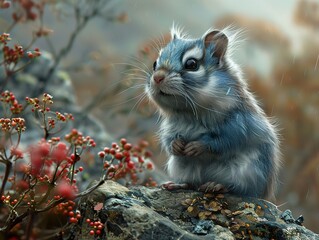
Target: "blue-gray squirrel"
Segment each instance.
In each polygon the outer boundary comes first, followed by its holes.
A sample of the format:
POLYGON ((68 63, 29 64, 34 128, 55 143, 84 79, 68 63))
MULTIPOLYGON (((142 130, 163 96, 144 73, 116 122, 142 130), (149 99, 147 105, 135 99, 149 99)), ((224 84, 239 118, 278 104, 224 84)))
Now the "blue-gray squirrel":
POLYGON ((149 97, 157 106, 161 116, 161 123, 159 134, 162 145, 168 154, 167 171, 173 182, 162 184, 167 190, 192 188, 207 192, 229 192, 241 196, 247 196, 273 199, 280 162, 279 157, 279 140, 275 127, 266 116, 249 90, 239 68, 231 59, 229 55, 232 41, 223 30, 209 30, 201 38, 193 39, 189 38, 180 31, 173 27, 171 31, 172 39, 160 52, 147 81, 145 90, 149 97))

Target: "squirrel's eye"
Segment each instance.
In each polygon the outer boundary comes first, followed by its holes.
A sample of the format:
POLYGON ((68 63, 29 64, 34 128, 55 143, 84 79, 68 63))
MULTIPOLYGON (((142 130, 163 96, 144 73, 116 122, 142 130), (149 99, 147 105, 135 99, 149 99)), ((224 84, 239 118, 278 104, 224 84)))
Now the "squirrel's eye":
POLYGON ((153 70, 155 71, 157 65, 157 61, 156 60, 153 64, 153 70))
POLYGON ((194 71, 198 70, 199 66, 198 61, 196 59, 192 58, 188 59, 185 63, 184 69, 185 67, 185 69, 190 71, 194 71))

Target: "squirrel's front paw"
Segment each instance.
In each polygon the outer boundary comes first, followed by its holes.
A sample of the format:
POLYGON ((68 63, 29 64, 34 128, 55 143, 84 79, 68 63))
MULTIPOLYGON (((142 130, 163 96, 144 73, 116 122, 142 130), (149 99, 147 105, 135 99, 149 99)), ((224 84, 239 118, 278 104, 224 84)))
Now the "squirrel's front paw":
POLYGON ((187 143, 184 150, 184 155, 189 156, 197 156, 207 151, 207 146, 202 143, 203 142, 197 141, 193 141, 188 143, 187 143))
POLYGON ((184 155, 185 142, 183 140, 179 139, 176 139, 172 141, 172 153, 175 155, 184 155))

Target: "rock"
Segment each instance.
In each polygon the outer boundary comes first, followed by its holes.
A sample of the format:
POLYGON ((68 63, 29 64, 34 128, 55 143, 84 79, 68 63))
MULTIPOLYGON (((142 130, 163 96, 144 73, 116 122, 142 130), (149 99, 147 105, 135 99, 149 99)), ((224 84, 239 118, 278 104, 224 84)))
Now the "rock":
MULTIPOLYGON (((143 239, 147 240, 154 239, 168 240, 173 239, 287 239, 319 239, 318 235, 291 221, 286 222, 282 219, 282 212, 273 204, 264 200, 253 198, 242 198, 226 194, 205 194, 188 190, 183 190, 171 192, 160 188, 135 187, 127 188, 112 181, 108 181, 88 196, 81 198, 82 214, 85 218, 93 219, 97 217, 105 224, 104 232, 99 239, 143 239), (94 209, 97 204, 101 207, 94 209)), ((83 223, 82 228, 83 237, 89 230, 88 223, 83 223)))

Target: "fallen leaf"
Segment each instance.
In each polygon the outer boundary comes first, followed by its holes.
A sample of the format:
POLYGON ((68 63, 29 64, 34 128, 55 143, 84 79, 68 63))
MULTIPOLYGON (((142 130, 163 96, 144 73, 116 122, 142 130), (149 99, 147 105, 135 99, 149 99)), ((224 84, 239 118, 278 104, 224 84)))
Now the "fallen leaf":
POLYGON ((255 211, 257 215, 261 217, 264 216, 264 210, 260 207, 262 206, 257 206, 256 210, 255 211))
POLYGON ((187 199, 183 201, 182 200, 182 205, 185 206, 190 206, 192 204, 193 200, 191 199, 187 199))
POLYGON ((100 211, 103 207, 103 203, 97 203, 94 207, 95 212, 96 211, 100 211))
POLYGON ((216 197, 217 198, 221 199, 225 197, 224 196, 223 194, 217 194, 216 197))
POLYGON ((242 214, 242 211, 238 211, 240 210, 233 212, 232 211, 232 215, 235 216, 242 214))

